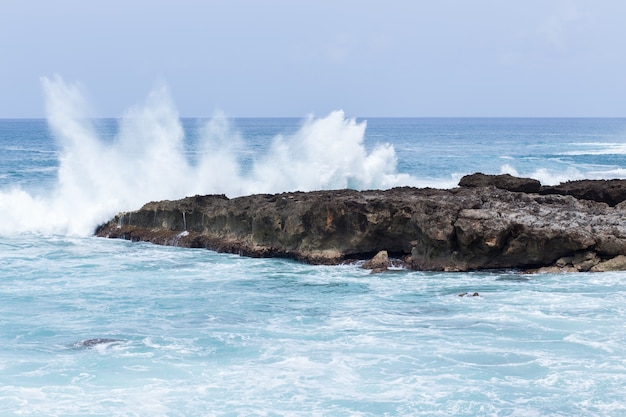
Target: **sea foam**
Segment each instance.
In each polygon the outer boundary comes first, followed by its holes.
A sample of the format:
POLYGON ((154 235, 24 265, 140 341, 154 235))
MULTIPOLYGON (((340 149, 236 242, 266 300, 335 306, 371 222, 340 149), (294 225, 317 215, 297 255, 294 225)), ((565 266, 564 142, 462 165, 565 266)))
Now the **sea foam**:
POLYGON ((137 209, 148 201, 181 198, 188 195, 220 193, 233 197, 246 194, 352 188, 356 189, 389 188, 394 186, 416 184, 416 180, 409 175, 396 173, 397 159, 393 145, 382 144, 369 151, 363 146, 366 123, 347 118, 343 111, 335 111, 322 118, 307 117, 294 135, 275 137, 266 153, 255 158, 250 169, 244 171, 237 155, 246 142, 223 114, 218 113, 201 128, 200 155, 192 162, 185 153, 185 133, 167 87, 161 83, 150 93, 143 104, 130 108, 119 122, 119 129, 113 141, 106 141, 100 135, 88 113, 89 106, 79 85, 67 83, 58 77, 42 79, 48 123, 59 148, 59 166, 56 182, 47 193, 35 194, 17 187, 0 191, 0 214, 4 220, 0 227, 0 234, 32 232, 48 234, 89 235, 97 225, 118 212, 137 209))

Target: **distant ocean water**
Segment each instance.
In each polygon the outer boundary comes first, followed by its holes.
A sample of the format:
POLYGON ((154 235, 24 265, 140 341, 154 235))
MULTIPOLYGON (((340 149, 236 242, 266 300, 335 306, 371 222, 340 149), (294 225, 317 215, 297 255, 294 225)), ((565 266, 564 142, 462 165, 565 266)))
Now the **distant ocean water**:
POLYGON ((374 275, 355 266, 312 266, 281 259, 252 259, 207 251, 93 238, 90 231, 118 211, 136 209, 147 201, 203 193, 238 194, 326 188, 386 188, 398 185, 454 187, 463 174, 507 172, 555 183, 569 179, 626 177, 626 119, 346 119, 340 111, 319 119, 178 119, 167 100, 154 96, 145 106, 131 110, 125 120, 85 120, 79 112, 50 110, 48 120, 0 120, 0 416, 416 416, 626 416, 626 275, 621 273, 550 275, 521 275, 513 271, 450 273, 403 271, 374 275), (106 343, 83 343, 95 339, 112 339, 106 343), (478 292, 477 298, 458 296, 478 292))

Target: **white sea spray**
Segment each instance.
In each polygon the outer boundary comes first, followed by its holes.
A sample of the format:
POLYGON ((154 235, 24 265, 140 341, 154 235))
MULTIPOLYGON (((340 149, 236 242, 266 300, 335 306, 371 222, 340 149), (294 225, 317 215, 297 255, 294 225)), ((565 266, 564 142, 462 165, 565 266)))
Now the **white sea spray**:
POLYGON ((46 194, 34 194, 18 188, 0 191, 0 215, 5 220, 0 226, 0 234, 31 232, 86 236, 92 233, 96 226, 119 212, 137 209, 149 201, 180 198, 197 194, 225 194, 231 197, 247 194, 346 188, 359 189, 387 188, 418 183, 410 175, 397 173, 397 157, 392 144, 380 144, 368 153, 364 145, 365 122, 358 123, 338 110, 322 118, 308 117, 292 136, 276 135, 266 155, 256 155, 251 169, 244 173, 237 152, 246 146, 245 141, 222 113, 218 113, 201 128, 200 156, 191 162, 184 150, 185 133, 167 87, 162 83, 154 89, 143 104, 130 108, 120 120, 118 132, 111 143, 100 137, 90 118, 82 89, 78 84, 68 84, 58 77, 42 79, 48 123, 59 147, 59 164, 57 181, 46 194))

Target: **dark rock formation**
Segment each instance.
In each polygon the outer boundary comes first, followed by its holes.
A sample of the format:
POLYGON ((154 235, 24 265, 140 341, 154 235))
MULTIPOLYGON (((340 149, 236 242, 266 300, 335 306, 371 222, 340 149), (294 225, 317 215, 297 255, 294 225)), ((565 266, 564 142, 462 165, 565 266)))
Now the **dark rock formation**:
POLYGON ((72 345, 73 347, 78 349, 87 348, 92 348, 99 345, 118 343, 124 342, 119 339, 103 338, 95 338, 91 339, 84 340, 77 342, 72 345))
POLYGON ((549 194, 570 195, 580 199, 592 200, 605 203, 610 206, 614 206, 626 200, 626 180, 612 179, 614 180, 590 180, 570 181, 554 186, 543 186, 539 192, 545 195, 549 194))
POLYGON ((537 193, 545 195, 555 194, 560 195, 571 195, 578 199, 583 199, 607 203, 609 206, 614 206, 626 200, 626 180, 617 179, 609 180, 586 180, 570 181, 554 186, 543 186, 536 179, 514 177, 508 174, 496 175, 491 175, 479 173, 475 173, 461 178, 458 186, 465 187, 483 187, 492 186, 497 188, 515 192, 533 193, 537 193))
MULTIPOLYGON (((223 196, 195 196, 176 201, 151 202, 137 211, 120 214, 97 230, 97 235, 163 244, 205 248, 255 257, 287 257, 311 263, 334 264, 356 259, 368 259, 383 249, 392 256, 404 259, 407 267, 414 269, 460 271, 494 268, 512 268, 529 269, 555 265, 558 260, 565 266, 582 271, 591 270, 596 265, 626 253, 626 204, 612 207, 605 203, 576 198, 569 195, 527 193, 503 189, 499 179, 498 185, 463 187, 449 190, 421 189, 405 187, 382 191, 357 191, 347 190, 285 193, 273 195, 255 195, 230 199, 223 196)), ((516 191, 521 187, 511 186, 516 191)))
POLYGON ((510 174, 494 175, 488 175, 480 173, 477 173, 465 176, 459 181, 459 186, 464 187, 482 187, 493 186, 497 188, 515 192, 536 193, 541 189, 541 184, 538 180, 527 178, 522 178, 511 176, 510 174))

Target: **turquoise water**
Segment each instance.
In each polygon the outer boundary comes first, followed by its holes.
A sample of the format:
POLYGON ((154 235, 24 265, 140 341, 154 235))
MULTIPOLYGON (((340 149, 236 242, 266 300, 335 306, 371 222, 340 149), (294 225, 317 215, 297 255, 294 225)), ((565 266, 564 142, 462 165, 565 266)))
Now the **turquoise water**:
POLYGON ((32 237, 13 238, 1 245, 0 318, 2 353, 0 360, 0 415, 152 415, 175 416, 204 415, 466 415, 624 415, 623 391, 626 379, 624 320, 626 297, 623 274, 527 275, 506 272, 458 274, 407 272, 373 275, 353 266, 326 267, 302 265, 284 260, 247 259, 200 250, 179 249, 92 238, 32 237), (122 341, 88 348, 76 348, 78 341, 106 337, 122 341), (479 292, 476 297, 458 295, 479 292))
MULTIPOLYGON (((463 273, 429 273, 401 270, 375 276, 355 265, 329 267, 305 265, 287 260, 242 258, 234 255, 93 238, 88 231, 111 212, 130 209, 131 199, 113 201, 111 189, 130 196, 139 183, 142 200, 159 199, 168 179, 186 195, 189 178, 177 183, 159 155, 169 156, 188 174, 205 159, 207 121, 168 119, 153 130, 144 122, 120 134, 117 120, 97 120, 86 130, 59 129, 59 121, 0 121, 0 212, 5 220, 0 229, 0 415, 61 416, 415 416, 615 416, 626 415, 623 393, 626 383, 626 276, 622 273, 549 275, 524 275, 511 271, 463 273), (129 166, 151 173, 160 183, 115 176, 117 171, 130 176, 129 166), (163 139, 178 126, 185 132, 177 147, 163 139), (141 148, 130 145, 141 129, 149 129, 141 148), (86 347, 80 342, 100 338, 115 340, 86 347)), ((310 170, 300 169, 299 184, 332 185, 344 181, 368 185, 382 181, 453 186, 462 174, 513 172, 549 180, 622 177, 626 159, 626 119, 369 119, 361 137, 350 124, 288 119, 236 119, 211 134, 232 152, 220 160, 232 162, 231 179, 258 185, 257 174, 276 175, 263 162, 282 152, 302 167, 323 161, 310 170), (324 149, 361 155, 356 158, 322 158, 324 149), (316 158, 305 155, 319 151, 306 140, 330 137, 316 158), (395 160, 377 148, 380 143, 392 143, 395 160), (317 181, 328 170, 327 183, 317 181), (356 163, 373 166, 362 171, 356 163)))

